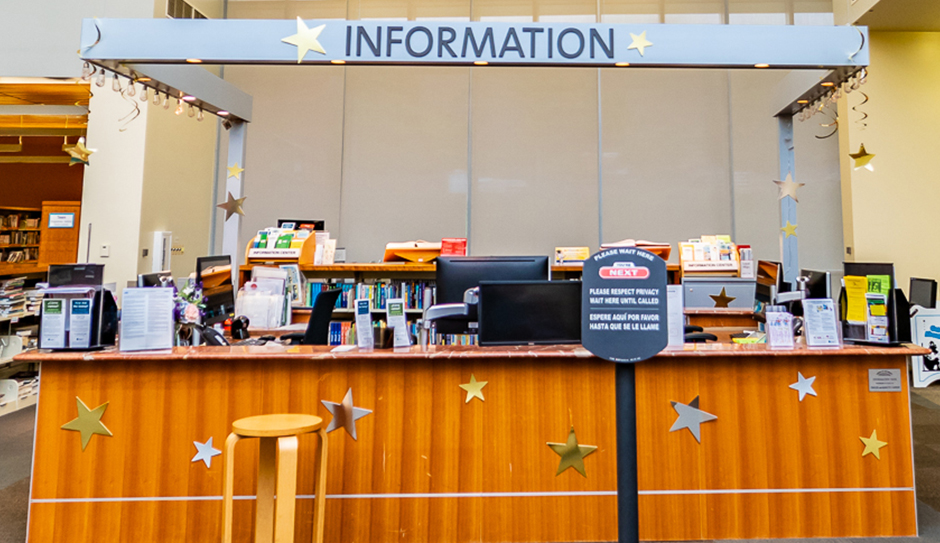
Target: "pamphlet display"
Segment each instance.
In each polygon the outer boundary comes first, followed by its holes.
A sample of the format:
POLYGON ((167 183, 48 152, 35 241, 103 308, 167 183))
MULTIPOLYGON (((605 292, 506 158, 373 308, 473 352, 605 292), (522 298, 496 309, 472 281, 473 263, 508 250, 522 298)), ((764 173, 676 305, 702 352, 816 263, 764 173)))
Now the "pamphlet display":
POLYGON ((832 299, 804 299, 802 303, 804 315, 804 335, 807 347, 837 347, 841 346, 839 330, 839 322, 836 315, 835 304, 832 299))
POLYGON ((585 261, 582 276, 582 345, 596 356, 615 362, 632 363, 648 359, 663 350, 668 345, 667 292, 666 262, 649 251, 637 248, 615 248, 598 252, 585 261))
POLYGON ((124 288, 123 293, 123 302, 119 345, 121 351, 131 351, 172 349, 174 341, 174 309, 173 288, 124 288))
POLYGON ((887 294, 868 292, 866 296, 867 315, 866 340, 877 343, 884 343, 886 344, 890 342, 888 328, 887 303, 887 294))
POLYGON ((373 349, 373 334, 370 299, 355 299, 355 307, 356 341, 359 349, 373 349))
POLYGON ((774 311, 772 312, 768 310, 766 314, 766 327, 767 343, 771 348, 782 349, 792 348, 795 346, 793 328, 793 315, 784 311, 774 311))
POLYGON ((404 308, 404 300, 399 297, 394 299, 388 299, 386 303, 387 319, 387 325, 393 328, 394 335, 393 340, 393 348, 406 347, 411 346, 410 335, 404 308))

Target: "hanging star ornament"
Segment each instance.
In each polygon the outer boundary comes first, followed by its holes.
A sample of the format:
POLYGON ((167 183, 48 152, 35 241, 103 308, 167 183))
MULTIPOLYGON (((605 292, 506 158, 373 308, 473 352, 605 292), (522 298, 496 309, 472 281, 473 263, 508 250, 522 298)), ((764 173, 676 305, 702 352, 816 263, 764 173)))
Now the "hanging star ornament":
POLYGON ((723 287, 718 295, 708 295, 715 303, 715 308, 728 308, 730 303, 736 299, 736 297, 732 297, 727 295, 725 287, 723 287))
POLYGON ((325 407, 329 410, 333 417, 327 429, 328 433, 341 428, 345 428, 348 434, 356 441, 357 437, 355 421, 371 413, 371 410, 361 408, 353 406, 353 397, 351 388, 349 388, 341 404, 322 400, 325 407))
POLYGON ((196 447, 197 451, 196 455, 192 458, 191 462, 203 461, 207 468, 211 468, 211 458, 222 454, 221 451, 213 447, 213 439, 211 436, 206 443, 201 443, 193 440, 193 445, 196 447))
POLYGON ((550 442, 546 443, 553 451, 561 457, 556 476, 560 475, 569 468, 573 468, 583 476, 587 478, 583 459, 597 450, 597 446, 584 445, 580 445, 577 440, 574 427, 572 425, 566 443, 554 443, 550 442))
POLYGON ((97 151, 96 149, 90 149, 85 146, 85 138, 81 136, 75 145, 68 148, 67 152, 71 157, 69 162, 69 166, 80 163, 84 165, 89 165, 89 156, 97 151))
POLYGON ((78 413, 78 417, 61 426, 62 430, 77 431, 81 433, 82 449, 84 451, 94 434, 112 437, 112 433, 100 420, 104 414, 108 406, 108 401, 102 404, 93 410, 89 410, 88 408, 80 398, 76 397, 78 413))
POLYGON ((862 143, 858 152, 856 153, 850 153, 849 155, 854 161, 853 169, 856 170, 863 168, 873 172, 873 167, 871 163, 872 159, 877 155, 868 153, 863 143, 862 143))
POLYGON ((786 196, 790 196, 794 201, 798 203, 797 192, 796 194, 797 189, 805 185, 804 183, 797 183, 792 180, 792 174, 788 173, 784 181, 774 180, 773 182, 779 187, 779 200, 783 200, 786 196))
POLYGON ((223 203, 217 204, 216 208, 220 208, 226 211, 225 221, 227 221, 232 215, 237 214, 245 217, 245 214, 242 206, 246 197, 235 199, 231 192, 228 192, 227 201, 223 203))
POLYGON ((880 449, 886 446, 887 442, 880 441, 877 437, 877 431, 873 429, 871 436, 868 438, 862 437, 858 438, 864 443, 865 447, 862 454, 863 457, 869 454, 873 454, 880 461, 880 449))
POLYGON ((678 413, 678 417, 673 425, 670 429, 671 433, 686 428, 690 431, 697 441, 701 444, 700 431, 700 423, 717 420, 717 416, 706 412, 699 409, 699 398, 697 395, 692 402, 688 405, 673 401, 670 402, 674 409, 678 413))
POLYGON ((788 219, 786 225, 786 226, 779 229, 785 233, 785 237, 790 237, 792 236, 797 237, 796 230, 799 226, 795 224, 791 224, 788 219))
POLYGON ((816 377, 805 378, 800 371, 798 373, 798 382, 790 385, 788 387, 799 392, 799 400, 801 403, 806 395, 818 396, 812 386, 816 377))
POLYGON ((228 174, 227 178, 231 178, 233 177, 240 180, 240 174, 246 170, 244 168, 240 168, 237 162, 232 166, 227 166, 228 174))
POLYGON ((639 52, 642 57, 645 53, 645 48, 653 46, 653 43, 646 39, 646 31, 643 31, 639 36, 632 33, 630 33, 632 41, 627 50, 635 49, 639 52))
POLYGON ((466 384, 459 384, 459 387, 467 392, 466 400, 465 403, 469 403, 474 397, 478 397, 481 401, 485 401, 482 390, 487 384, 487 381, 478 381, 475 379, 475 375, 471 374, 470 382, 466 384))
POLYGON ((303 20, 298 15, 297 20, 297 33, 291 36, 282 39, 281 42, 297 46, 298 62, 299 65, 308 51, 312 50, 325 55, 326 52, 318 41, 318 37, 325 27, 325 25, 320 25, 311 29, 307 27, 303 20))

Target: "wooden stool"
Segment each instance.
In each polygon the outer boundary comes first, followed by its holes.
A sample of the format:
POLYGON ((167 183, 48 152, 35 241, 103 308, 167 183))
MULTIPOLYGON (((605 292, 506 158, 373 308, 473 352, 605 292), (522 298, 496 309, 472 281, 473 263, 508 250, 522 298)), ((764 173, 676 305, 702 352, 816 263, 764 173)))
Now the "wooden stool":
POLYGON ((298 435, 315 431, 319 438, 315 474, 315 512, 313 541, 319 543, 323 542, 326 483, 327 438, 322 419, 316 416, 299 414, 275 414, 250 417, 237 420, 232 424, 232 432, 226 440, 224 454, 223 528, 222 543, 231 543, 233 526, 234 450, 236 443, 243 438, 260 438, 255 530, 255 543, 293 543, 296 490, 298 435), (277 495, 276 508, 274 501, 275 491, 277 495))

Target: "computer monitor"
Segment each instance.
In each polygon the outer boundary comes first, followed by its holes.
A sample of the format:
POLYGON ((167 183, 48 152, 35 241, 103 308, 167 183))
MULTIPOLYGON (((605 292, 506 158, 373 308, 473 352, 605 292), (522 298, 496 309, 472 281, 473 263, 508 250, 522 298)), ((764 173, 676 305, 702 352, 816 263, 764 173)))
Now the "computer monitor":
MULTIPOLYGON (((465 290, 479 286, 481 281, 544 281, 549 279, 549 256, 517 256, 493 257, 439 257, 436 261, 436 303, 462 303, 465 290)), ((471 306, 469 317, 441 319, 436 324, 438 333, 451 334, 476 333, 478 319, 476 306, 471 306)))
POLYGON ((933 309, 936 308, 937 287, 938 285, 937 281, 931 279, 917 278, 912 277, 910 280, 909 295, 909 301, 911 305, 915 304, 925 308, 933 309))
POLYGON ((50 287, 79 286, 92 286, 99 287, 103 285, 103 276, 104 264, 65 264, 63 265, 50 265, 47 274, 47 280, 50 287))
POLYGON ((560 344, 581 343, 581 281, 514 281, 496 282, 482 281, 480 285, 479 316, 479 342, 480 346, 493 345, 560 344))
POLYGON ((829 272, 825 271, 819 271, 806 269, 802 269, 799 275, 810 278, 807 284, 808 298, 815 299, 827 298, 831 299, 831 277, 829 272))
POLYGON ((779 262, 760 260, 757 263, 756 285, 755 292, 755 300, 767 305, 775 303, 775 297, 782 282, 782 267, 779 262))
POLYGON ((204 323, 209 326, 223 322, 234 315, 235 298, 232 280, 232 270, 231 257, 227 255, 200 257, 196 259, 196 281, 202 283, 203 294, 206 299, 206 303, 204 323))
POLYGON ((167 270, 148 274, 138 274, 137 285, 139 287, 173 287, 174 283, 171 271, 167 270))

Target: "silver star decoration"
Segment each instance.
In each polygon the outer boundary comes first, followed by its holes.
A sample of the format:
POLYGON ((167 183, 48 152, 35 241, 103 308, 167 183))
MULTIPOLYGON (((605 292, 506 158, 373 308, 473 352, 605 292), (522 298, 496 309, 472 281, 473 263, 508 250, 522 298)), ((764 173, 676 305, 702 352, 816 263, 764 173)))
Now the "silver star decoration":
POLYGON ((796 194, 797 189, 806 185, 803 183, 797 183, 792 180, 792 174, 788 173, 784 181, 776 180, 772 181, 779 187, 779 200, 783 200, 786 196, 790 196, 794 201, 798 203, 797 192, 796 194))
POLYGON ((703 411, 698 408, 699 404, 699 398, 697 395, 694 400, 688 405, 673 401, 670 402, 679 416, 673 425, 670 429, 671 432, 687 428, 699 443, 701 442, 700 435, 700 423, 716 420, 717 416, 703 411))
POLYGON ((327 433, 331 432, 340 428, 345 428, 348 434, 355 440, 357 439, 355 421, 371 413, 371 410, 361 408, 353 406, 353 398, 351 388, 349 388, 341 404, 322 400, 325 407, 329 410, 333 417, 327 429, 327 433))
POLYGON ((204 462, 207 468, 211 468, 211 458, 222 454, 221 451, 213 447, 213 439, 211 436, 206 443, 202 443, 195 441, 193 443, 197 450, 196 455, 192 458, 191 462, 197 462, 201 460, 204 462))
POLYGON ((801 403, 807 394, 814 396, 818 396, 816 392, 812 387, 816 377, 805 378, 800 371, 798 374, 798 382, 789 385, 790 388, 799 392, 799 400, 801 403))

